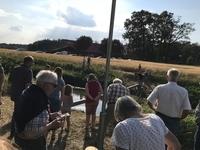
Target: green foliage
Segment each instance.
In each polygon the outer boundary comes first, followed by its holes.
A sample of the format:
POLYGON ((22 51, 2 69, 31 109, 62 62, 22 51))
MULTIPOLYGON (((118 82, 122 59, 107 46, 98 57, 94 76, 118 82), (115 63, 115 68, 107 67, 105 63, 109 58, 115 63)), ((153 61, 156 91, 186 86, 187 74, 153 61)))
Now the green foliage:
MULTIPOLYGON (((114 39, 112 42, 112 47, 111 56, 114 57, 123 57, 125 54, 124 46, 123 45, 120 41, 121 40, 114 39)), ((104 38, 101 42, 100 47, 100 49, 103 53, 105 57, 107 53, 107 51, 108 39, 106 38, 104 38)))
MULTIPOLYGON (((76 46, 78 49, 79 50, 84 50, 85 51, 88 47, 89 49, 89 47, 93 42, 92 38, 87 36, 82 36, 78 38, 76 42, 76 46)), ((82 53, 84 53, 83 51, 82 53)))
MULTIPOLYGON (((64 78, 66 82, 75 86, 79 86, 84 87, 84 86, 86 82, 86 78, 89 73, 95 73, 98 78, 102 84, 103 85, 105 78, 105 66, 99 65, 92 65, 90 69, 82 71, 82 66, 83 65, 74 63, 59 61, 60 60, 56 61, 54 59, 48 58, 37 57, 35 61, 35 65, 33 67, 34 76, 35 74, 42 69, 45 69, 46 64, 50 65, 52 69, 58 66, 62 67, 64 71, 63 74, 64 78)), ((194 117, 195 116, 191 115, 190 116, 183 120, 181 124, 181 127, 182 131, 180 136, 179 139, 181 142, 183 149, 184 150, 188 150, 192 149, 193 145, 193 138, 195 130, 195 124, 194 117)), ((180 80, 178 84, 182 85, 187 88, 189 92, 189 96, 193 107, 194 108, 198 102, 199 97, 200 93, 200 87, 198 82, 194 77, 190 76, 183 75, 180 80)), ((4 66, 6 74, 8 75, 13 68, 17 65, 21 63, 25 54, 21 55, 18 55, 14 53, 12 54, 5 53, 1 52, 0 55, 2 58, 2 65, 4 66)), ((111 83, 114 78, 117 77, 122 79, 125 85, 129 85, 133 84, 135 77, 134 79, 134 74, 121 71, 117 70, 115 70, 111 68, 111 72, 110 70, 109 75, 108 83, 111 83)), ((152 73, 153 75, 151 78, 151 82, 155 82, 158 84, 167 82, 166 81, 166 79, 162 77, 164 77, 166 73, 157 71, 152 73)), ((145 101, 141 101, 140 103, 142 104, 143 108, 146 113, 152 112, 147 105, 145 101)), ((8 94, 9 84, 7 81, 8 76, 6 76, 6 81, 4 85, 4 94, 8 94)))
MULTIPOLYGON (((35 59, 35 63, 33 66, 33 72, 34 78, 38 72, 43 69, 47 69, 45 68, 47 64, 50 65, 52 70, 56 67, 59 66, 63 68, 63 77, 67 83, 71 84, 75 86, 79 86, 84 87, 86 82, 87 75, 90 73, 95 73, 99 80, 102 84, 103 85, 105 77, 105 67, 100 65, 92 65, 89 69, 85 70, 82 70, 82 65, 80 64, 72 63, 68 62, 56 61, 46 58, 39 58, 35 59)), ((9 55, 5 53, 0 53, 0 55, 2 58, 2 65, 4 66, 5 72, 8 76, 10 72, 11 72, 13 68, 21 63, 23 59, 24 55, 9 55)), ((116 71, 111 71, 109 74, 108 84, 109 83, 111 83, 114 78, 117 77, 121 78, 122 76, 122 74, 120 72, 116 71)), ((4 84, 7 85, 8 83, 4 84)), ((5 87, 6 89, 8 88, 6 87, 5 87)))
POLYGON ((123 35, 124 39, 126 39, 129 41, 128 45, 130 49, 131 49, 133 54, 133 58, 141 59, 146 60, 151 60, 162 61, 166 62, 172 58, 169 56, 174 56, 175 54, 173 50, 170 50, 175 46, 174 43, 175 43, 182 40, 188 40, 189 38, 189 34, 194 31, 193 24, 189 23, 181 23, 180 18, 175 18, 173 13, 166 11, 161 12, 160 14, 154 13, 149 12, 149 11, 142 10, 137 12, 136 11, 132 12, 132 14, 130 18, 126 19, 124 26, 126 31, 123 35))
POLYGON ((181 126, 181 133, 179 137, 177 138, 179 139, 181 144, 182 144, 182 149, 185 150, 192 150, 193 148, 194 139, 194 135, 196 128, 195 119, 193 115, 189 115, 188 117, 183 120, 182 119, 181 126))

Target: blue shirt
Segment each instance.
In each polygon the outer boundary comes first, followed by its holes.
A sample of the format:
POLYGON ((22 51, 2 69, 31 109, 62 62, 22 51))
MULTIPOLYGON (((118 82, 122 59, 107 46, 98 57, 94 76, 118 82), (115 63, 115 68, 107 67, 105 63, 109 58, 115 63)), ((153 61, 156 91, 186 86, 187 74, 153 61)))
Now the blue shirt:
POLYGON ((50 96, 51 99, 59 100, 61 95, 61 91, 65 84, 65 82, 61 76, 59 79, 58 77, 58 84, 56 88, 54 90, 50 96))

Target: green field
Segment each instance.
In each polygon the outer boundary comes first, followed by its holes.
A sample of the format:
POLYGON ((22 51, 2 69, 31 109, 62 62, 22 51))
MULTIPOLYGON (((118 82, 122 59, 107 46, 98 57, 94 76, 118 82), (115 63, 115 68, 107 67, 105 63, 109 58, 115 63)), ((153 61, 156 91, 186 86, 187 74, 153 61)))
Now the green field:
MULTIPOLYGON (((48 63, 52 69, 58 66, 62 67, 64 70, 64 78, 66 82, 71 84, 75 86, 79 86, 83 87, 86 81, 86 75, 91 72, 95 73, 99 79, 102 84, 104 82, 105 68, 105 59, 101 58, 92 58, 92 65, 90 69, 82 71, 82 61, 83 57, 79 56, 75 56, 67 55, 68 56, 60 55, 31 52, 20 52, 12 50, 0 49, 1 62, 5 69, 6 75, 8 75, 14 66, 21 63, 24 56, 26 55, 30 55, 34 56, 35 60, 35 64, 33 68, 34 75, 40 70, 45 68, 48 63)), ((185 66, 169 64, 154 63, 150 62, 140 61, 115 59, 111 59, 111 70, 109 74, 108 82, 111 82, 114 77, 118 77, 123 79, 124 83, 128 86, 135 83, 134 69, 135 71, 139 63, 143 66, 147 70, 151 70, 152 74, 151 82, 156 85, 157 84, 164 83, 166 82, 165 77, 166 70, 172 67, 178 68, 182 73, 182 75, 179 84, 184 86, 189 91, 189 95, 193 108, 195 107, 198 102, 199 98, 200 92, 199 80, 200 68, 195 66, 185 66)), ((180 138, 179 138, 183 147, 183 150, 193 150, 193 137, 195 129, 195 125, 193 113, 188 117, 182 121, 182 133, 180 138)), ((4 87, 4 95, 8 95, 9 84, 6 79, 4 87)), ((145 103, 142 103, 145 112, 151 112, 148 108, 145 103)))

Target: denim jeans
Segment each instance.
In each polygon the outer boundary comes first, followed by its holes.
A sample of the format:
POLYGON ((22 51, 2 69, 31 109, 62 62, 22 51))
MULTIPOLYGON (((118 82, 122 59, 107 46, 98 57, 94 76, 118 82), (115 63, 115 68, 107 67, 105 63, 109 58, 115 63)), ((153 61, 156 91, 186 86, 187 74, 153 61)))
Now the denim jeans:
POLYGON ((199 150, 200 148, 200 126, 197 126, 196 132, 194 138, 194 150, 199 150))

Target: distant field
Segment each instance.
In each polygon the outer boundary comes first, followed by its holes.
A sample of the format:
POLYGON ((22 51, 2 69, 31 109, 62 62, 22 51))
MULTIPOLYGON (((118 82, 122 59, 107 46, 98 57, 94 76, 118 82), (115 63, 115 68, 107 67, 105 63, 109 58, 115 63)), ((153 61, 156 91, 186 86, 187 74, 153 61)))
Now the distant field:
MULTIPOLYGON (((133 71, 137 68, 139 64, 141 64, 143 68, 156 72, 158 71, 160 72, 164 72, 170 68, 175 68, 179 69, 182 73, 190 75, 199 75, 200 73, 200 67, 196 66, 182 65, 170 64, 158 63, 145 61, 141 61, 126 59, 118 59, 112 58, 111 61, 111 66, 114 68, 123 70, 128 71, 133 71)), ((35 57, 36 59, 38 58, 42 58, 47 60, 48 61, 66 62, 77 63, 82 63, 83 58, 82 56, 62 55, 53 54, 43 53, 31 52, 25 51, 21 52, 13 50, 4 49, 0 49, 0 53, 3 53, 7 55, 13 55, 20 56, 31 55, 35 57)), ((92 64, 105 65, 106 61, 106 59, 104 58, 92 58, 92 64)))

